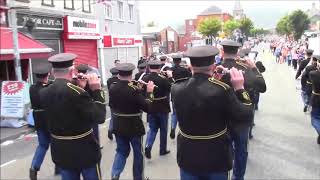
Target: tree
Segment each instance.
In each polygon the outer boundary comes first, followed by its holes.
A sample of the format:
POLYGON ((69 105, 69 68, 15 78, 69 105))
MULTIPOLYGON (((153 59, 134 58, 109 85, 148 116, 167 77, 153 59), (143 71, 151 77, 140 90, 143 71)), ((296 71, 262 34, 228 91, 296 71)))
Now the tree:
POLYGON ((156 26, 154 21, 149 22, 147 23, 147 27, 155 27, 156 26))
POLYGON ((289 22, 290 29, 293 31, 293 35, 295 39, 296 40, 300 39, 304 31, 308 29, 310 22, 310 20, 307 14, 300 10, 296 10, 290 14, 288 18, 289 22))
POLYGON ((288 37, 291 33, 291 28, 289 20, 289 15, 285 15, 287 16, 282 17, 278 22, 276 26, 276 32, 281 35, 286 35, 288 37))
POLYGON ((229 20, 224 23, 223 29, 227 36, 231 36, 234 30, 238 28, 239 28, 240 25, 238 21, 231 19, 233 20, 229 20))
POLYGON ((262 28, 253 28, 250 32, 251 36, 255 36, 254 37, 261 35, 265 35, 271 32, 269 32, 269 31, 262 28))
POLYGON ((245 18, 240 19, 239 22, 239 28, 243 34, 246 34, 244 35, 249 36, 250 34, 251 29, 255 28, 254 27, 254 25, 250 18, 245 17, 245 18))
POLYGON ((205 19, 199 23, 197 31, 201 34, 205 36, 210 38, 211 40, 211 46, 212 44, 212 38, 217 36, 219 31, 221 30, 221 25, 222 27, 221 21, 215 18, 209 18, 205 19))

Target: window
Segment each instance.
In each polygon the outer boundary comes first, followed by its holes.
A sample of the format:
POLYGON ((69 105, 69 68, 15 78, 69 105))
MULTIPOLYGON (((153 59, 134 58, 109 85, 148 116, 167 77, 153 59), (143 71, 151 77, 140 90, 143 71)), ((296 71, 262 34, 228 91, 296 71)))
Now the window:
POLYGON ((118 1, 117 4, 118 4, 118 8, 119 20, 124 20, 123 4, 123 2, 122 1, 118 1))
POLYGON ((105 19, 112 19, 112 5, 105 5, 105 19))
POLYGON ((82 5, 83 9, 82 7, 83 11, 84 12, 91 13, 91 5, 90 0, 82 0, 82 5))
POLYGON ((133 22, 133 5, 129 5, 129 21, 133 22))
POLYGON ((54 1, 52 0, 42 0, 42 5, 47 6, 55 7, 54 6, 54 1))
POLYGON ((64 0, 64 7, 65 9, 69 9, 74 10, 74 0, 64 0))

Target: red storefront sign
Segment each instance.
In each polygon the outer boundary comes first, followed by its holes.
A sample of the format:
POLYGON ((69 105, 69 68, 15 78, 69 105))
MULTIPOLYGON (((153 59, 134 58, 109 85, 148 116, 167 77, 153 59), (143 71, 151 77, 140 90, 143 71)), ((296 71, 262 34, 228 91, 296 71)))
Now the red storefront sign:
POLYGON ((98 20, 93 19, 89 19, 76 17, 66 16, 64 19, 64 32, 66 39, 98 39, 100 38, 99 29, 99 25, 98 20))
POLYGON ((104 47, 125 47, 138 46, 142 46, 142 38, 138 36, 119 37, 106 36, 104 36, 103 43, 104 43, 104 47))

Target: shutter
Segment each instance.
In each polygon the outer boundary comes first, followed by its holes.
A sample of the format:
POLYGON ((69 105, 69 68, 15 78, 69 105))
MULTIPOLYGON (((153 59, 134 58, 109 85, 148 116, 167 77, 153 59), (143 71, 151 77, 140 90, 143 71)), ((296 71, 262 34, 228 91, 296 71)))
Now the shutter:
POLYGON ((97 48, 97 44, 96 40, 64 40, 64 51, 67 53, 73 53, 77 55, 78 56, 75 62, 75 65, 82 64, 87 64, 94 67, 98 68, 98 63, 97 48))

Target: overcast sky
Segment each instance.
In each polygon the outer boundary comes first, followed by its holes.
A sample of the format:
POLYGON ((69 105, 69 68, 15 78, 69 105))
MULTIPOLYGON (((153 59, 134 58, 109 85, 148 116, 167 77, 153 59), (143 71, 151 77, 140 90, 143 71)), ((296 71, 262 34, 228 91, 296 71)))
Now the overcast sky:
MULTIPOLYGON (((217 0, 205 1, 198 0, 194 1, 176 1, 164 0, 160 1, 148 0, 140 0, 139 2, 141 23, 143 25, 150 21, 154 21, 161 26, 169 25, 177 27, 179 25, 183 25, 185 19, 194 18, 200 13, 210 6, 214 5, 231 14, 235 3, 235 1, 233 0, 215 1, 217 0)), ((240 0, 241 4, 244 10, 246 15, 254 21, 255 25, 259 27, 270 28, 275 26, 276 22, 280 17, 293 10, 298 9, 306 10, 311 8, 313 2, 315 2, 317 7, 319 8, 319 0, 307 0, 283 1, 279 0, 267 1, 260 0, 260 1, 245 0, 240 0)))

